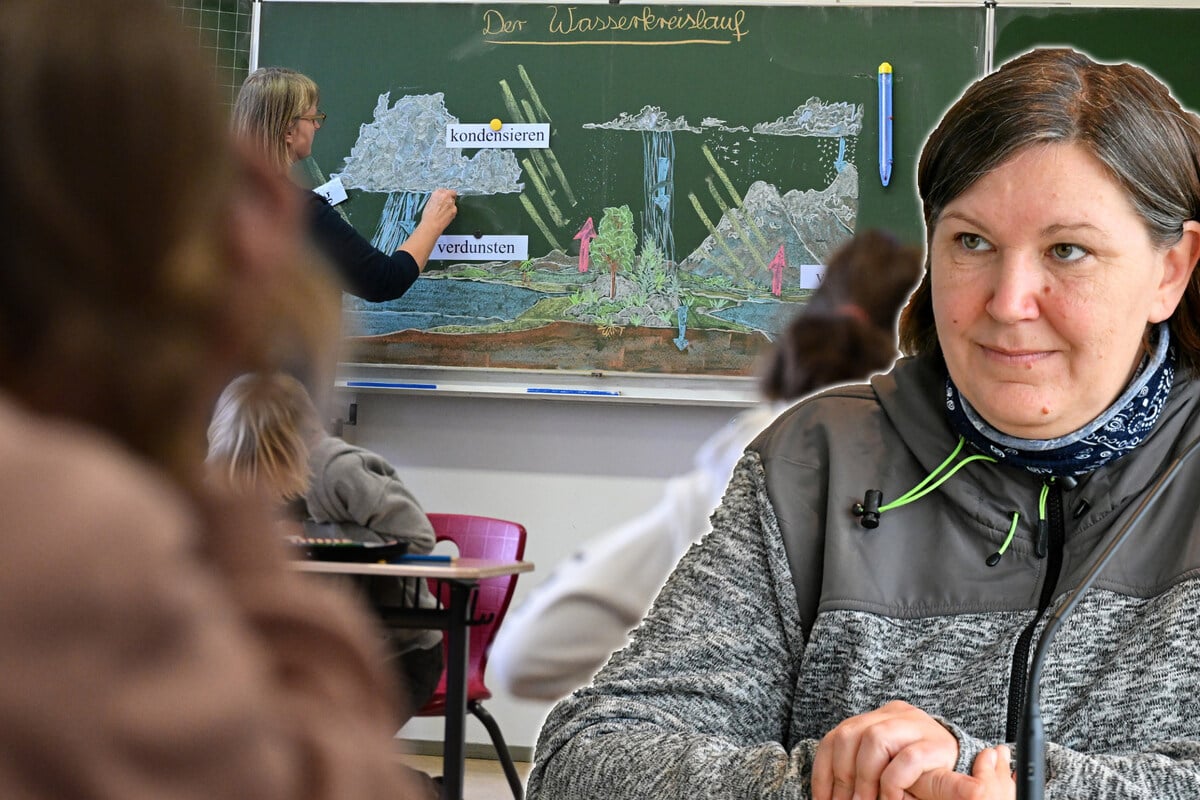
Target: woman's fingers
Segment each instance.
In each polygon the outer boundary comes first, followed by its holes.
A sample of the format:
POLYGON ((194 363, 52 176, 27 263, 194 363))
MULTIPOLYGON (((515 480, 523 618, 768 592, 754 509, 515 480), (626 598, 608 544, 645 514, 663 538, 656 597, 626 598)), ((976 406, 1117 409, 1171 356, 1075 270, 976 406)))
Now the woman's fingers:
POLYGON ((954 764, 957 759, 956 742, 954 751, 949 751, 944 742, 922 738, 903 748, 892 757, 881 771, 878 778, 879 786, 879 797, 883 800, 901 800, 906 790, 916 782, 923 774, 932 770, 941 769, 952 771, 954 764))
POLYGON ((443 229, 453 220, 457 213, 457 192, 451 189, 440 188, 432 192, 422 213, 422 221, 439 226, 439 229, 443 229))
POLYGON ((879 709, 845 720, 826 735, 818 746, 813 765, 812 792, 814 800, 900 800, 905 789, 924 772, 941 767, 952 769, 957 758, 957 740, 942 725, 919 709, 903 701, 893 701, 879 709))
POLYGON ((972 767, 972 775, 984 781, 990 788, 989 798, 1015 798, 1015 781, 1009 748, 1005 745, 998 745, 979 752, 972 767))

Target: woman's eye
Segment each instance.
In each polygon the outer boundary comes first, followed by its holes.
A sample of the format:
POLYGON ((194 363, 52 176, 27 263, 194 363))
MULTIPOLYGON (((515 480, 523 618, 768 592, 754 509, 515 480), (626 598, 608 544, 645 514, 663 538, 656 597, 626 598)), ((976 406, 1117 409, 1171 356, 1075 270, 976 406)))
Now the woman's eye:
POLYGON ((1082 247, 1077 245, 1065 243, 1052 245, 1051 254, 1056 260, 1068 262, 1076 261, 1087 255, 1087 251, 1082 247))
POLYGON ((957 234, 957 239, 960 245, 965 249, 971 251, 980 251, 990 249, 990 244, 982 237, 976 234, 967 233, 957 234))

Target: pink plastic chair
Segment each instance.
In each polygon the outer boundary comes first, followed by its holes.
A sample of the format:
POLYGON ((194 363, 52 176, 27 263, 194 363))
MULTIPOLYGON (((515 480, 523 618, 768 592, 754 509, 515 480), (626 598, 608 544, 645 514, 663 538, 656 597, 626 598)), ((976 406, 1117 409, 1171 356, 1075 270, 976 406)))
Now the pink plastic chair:
MULTIPOLYGON (((486 727, 515 799, 523 800, 523 787, 504 739, 494 717, 481 706, 481 701, 491 698, 492 694, 484 682, 488 651, 509 606, 515 587, 517 574, 479 580, 476 592, 474 617, 479 623, 470 625, 467 676, 467 709, 486 727)), ((488 517, 458 514, 430 513, 429 517, 438 541, 448 540, 456 543, 460 557, 517 560, 523 557, 527 533, 524 527, 518 523, 488 517)), ((415 716, 444 716, 446 709, 446 673, 444 669, 438 686, 430 700, 415 716)), ((429 588, 444 604, 448 602, 449 588, 432 579, 429 588)))

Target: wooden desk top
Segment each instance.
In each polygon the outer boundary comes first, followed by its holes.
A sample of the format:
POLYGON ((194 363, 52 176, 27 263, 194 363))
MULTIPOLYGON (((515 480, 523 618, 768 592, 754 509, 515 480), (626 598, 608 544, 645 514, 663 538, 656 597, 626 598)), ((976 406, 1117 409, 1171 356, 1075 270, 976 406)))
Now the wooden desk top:
POLYGON ((337 574, 355 574, 400 577, 418 577, 454 580, 477 580, 532 571, 534 566, 533 562, 469 558, 458 558, 452 562, 369 563, 359 562, 340 562, 309 560, 298 560, 291 562, 294 568, 303 572, 337 574))

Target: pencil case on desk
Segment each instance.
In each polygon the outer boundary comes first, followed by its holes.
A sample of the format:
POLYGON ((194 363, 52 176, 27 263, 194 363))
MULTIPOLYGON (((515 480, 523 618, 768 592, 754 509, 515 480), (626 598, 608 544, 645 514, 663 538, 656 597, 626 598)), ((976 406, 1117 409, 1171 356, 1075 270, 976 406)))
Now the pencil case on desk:
POLYGON ((388 561, 406 555, 409 545, 407 541, 386 539, 365 528, 351 524, 317 523, 306 521, 304 525, 304 535, 290 539, 303 557, 313 560, 351 562, 373 562, 388 561))

